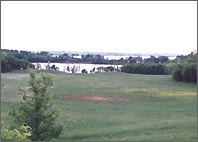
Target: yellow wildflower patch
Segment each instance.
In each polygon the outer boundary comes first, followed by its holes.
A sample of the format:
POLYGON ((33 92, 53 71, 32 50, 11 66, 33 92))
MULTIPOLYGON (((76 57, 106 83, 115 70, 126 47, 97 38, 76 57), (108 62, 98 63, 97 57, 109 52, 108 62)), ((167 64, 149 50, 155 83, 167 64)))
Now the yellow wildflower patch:
POLYGON ((176 91, 174 92, 160 92, 160 94, 158 95, 163 96, 193 96, 197 95, 197 93, 192 91, 176 91))
POLYGON ((136 94, 141 93, 146 95, 147 94, 161 96, 193 96, 197 95, 197 93, 192 91, 174 91, 160 90, 156 88, 126 88, 121 90, 123 91, 121 92, 136 94))

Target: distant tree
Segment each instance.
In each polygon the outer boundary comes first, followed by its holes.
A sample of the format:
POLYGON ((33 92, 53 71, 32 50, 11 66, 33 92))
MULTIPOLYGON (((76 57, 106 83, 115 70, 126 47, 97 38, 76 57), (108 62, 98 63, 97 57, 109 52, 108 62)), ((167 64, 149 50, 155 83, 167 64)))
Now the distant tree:
POLYGON ((10 65, 12 69, 16 69, 17 67, 17 60, 14 56, 10 55, 6 55, 8 56, 5 56, 6 61, 7 59, 7 64, 9 64, 10 65))
POLYGON ((70 72, 70 68, 71 67, 67 66, 67 71, 70 72))
POLYGON ((168 62, 169 60, 170 59, 166 56, 160 56, 159 59, 160 64, 161 63, 168 62))
POLYGON ((35 69, 35 65, 33 64, 29 64, 29 68, 34 69, 35 69))
POLYGON ((23 70, 27 69, 27 68, 29 64, 29 62, 27 60, 23 59, 16 59, 17 62, 16 69, 23 69, 23 70))
POLYGON ((74 66, 71 70, 72 73, 75 73, 74 66))
POLYGON ((96 68, 98 72, 103 72, 104 71, 104 67, 98 67, 96 68))
POLYGON ((96 68, 94 67, 92 70, 92 72, 95 72, 96 68))
POLYGON ((80 72, 87 74, 88 73, 86 69, 84 69, 80 72))
POLYGON ((131 63, 136 63, 137 62, 136 59, 131 56, 128 58, 128 62, 131 63))
POLYGON ((41 70, 41 64, 39 63, 37 63, 35 68, 38 70, 41 70))
POLYGON ((44 51, 42 51, 38 54, 47 56, 48 54, 48 52, 44 51))
POLYGON ((20 51, 21 54, 27 55, 31 54, 31 52, 25 51, 20 51))
POLYGON ((147 63, 159 63, 159 58, 155 58, 157 57, 151 55, 150 58, 148 58, 144 59, 144 62, 147 63))
POLYGON ((81 55, 81 59, 83 60, 85 56, 83 55, 81 55))
POLYGON ((56 66, 54 64, 50 67, 52 70, 56 70, 56 66))
POLYGON ((105 72, 111 71, 110 72, 114 71, 114 67, 113 66, 109 66, 104 68, 105 72))

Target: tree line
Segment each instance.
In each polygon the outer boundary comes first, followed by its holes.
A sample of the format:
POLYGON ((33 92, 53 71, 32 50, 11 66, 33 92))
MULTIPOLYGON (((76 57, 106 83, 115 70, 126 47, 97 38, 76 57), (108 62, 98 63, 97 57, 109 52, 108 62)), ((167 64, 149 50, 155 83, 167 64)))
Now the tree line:
POLYGON ((42 51, 37 53, 33 52, 25 51, 12 50, 6 49, 1 49, 1 53, 4 55, 9 55, 13 56, 18 59, 24 59, 32 63, 38 62, 45 63, 49 61, 52 63, 80 63, 99 64, 118 64, 135 63, 141 62, 156 63, 160 63, 167 62, 169 61, 168 57, 164 56, 160 56, 159 58, 152 56, 149 58, 143 60, 142 57, 133 57, 131 56, 127 58, 121 58, 117 60, 113 59, 109 60, 110 59, 105 59, 104 56, 97 54, 99 55, 93 55, 91 54, 81 55, 80 59, 75 57, 76 54, 74 54, 70 55, 66 53, 58 55, 55 56, 49 53, 50 52, 42 51))
POLYGON ((60 55, 55 56, 51 54, 48 53, 50 52, 42 51, 37 53, 26 51, 22 51, 5 49, 1 49, 1 72, 8 72, 12 70, 18 70, 22 69, 24 70, 28 68, 26 67, 33 67, 32 63, 40 62, 43 63, 51 62, 52 63, 79 63, 98 64, 105 64, 120 65, 144 62, 147 63, 160 63, 167 62, 169 61, 168 57, 164 56, 160 56, 159 58, 152 56, 150 58, 146 59, 143 60, 142 57, 133 57, 131 56, 127 58, 121 58, 117 60, 113 59, 112 60, 106 59, 101 55, 90 55, 92 54, 81 55, 81 58, 77 58, 76 59, 75 54, 70 55, 65 53, 60 55))
POLYGON ((146 60, 150 62, 148 62, 144 63, 139 63, 127 64, 123 66, 122 66, 121 70, 122 72, 138 74, 158 75, 162 75, 171 74, 173 79, 177 81, 190 82, 196 83, 197 81, 197 51, 193 52, 191 52, 191 53, 185 56, 184 55, 178 56, 177 55, 176 59, 170 62, 162 63, 163 64, 155 63, 156 59, 157 61, 159 58, 157 59, 154 56, 146 60), (154 63, 149 61, 154 60, 154 63))
POLYGON ((1 54, 1 72, 8 72, 14 70, 19 70, 24 69, 22 70, 27 69, 28 66, 31 66, 28 60, 24 59, 19 59, 11 55, 5 55, 1 54))
POLYGON ((147 64, 141 63, 137 63, 135 64, 130 64, 122 66, 121 71, 124 72, 129 73, 140 74, 155 75, 165 75, 169 73, 168 69, 165 65, 159 64, 147 64))

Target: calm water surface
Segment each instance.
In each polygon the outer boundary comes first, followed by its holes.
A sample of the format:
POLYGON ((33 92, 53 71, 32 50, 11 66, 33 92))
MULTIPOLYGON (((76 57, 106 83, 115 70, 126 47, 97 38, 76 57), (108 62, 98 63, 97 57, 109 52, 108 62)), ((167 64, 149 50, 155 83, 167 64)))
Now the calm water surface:
MULTIPOLYGON (((114 65, 106 64, 108 65, 104 64, 106 65, 102 64, 87 64, 75 63, 77 64, 71 63, 50 63, 50 68, 52 65, 56 65, 54 66, 59 67, 59 71, 68 72, 67 69, 69 66, 70 70, 74 67, 77 69, 76 73, 81 73, 82 70, 85 69, 88 71, 89 74, 91 69, 92 70, 95 66, 95 68, 101 67, 105 67, 112 66, 116 68, 118 67, 119 68, 123 65, 114 65)), ((49 64, 47 63, 38 63, 41 65, 41 69, 46 69, 46 66, 49 64)), ((37 63, 32 63, 35 65, 37 65, 37 63)))

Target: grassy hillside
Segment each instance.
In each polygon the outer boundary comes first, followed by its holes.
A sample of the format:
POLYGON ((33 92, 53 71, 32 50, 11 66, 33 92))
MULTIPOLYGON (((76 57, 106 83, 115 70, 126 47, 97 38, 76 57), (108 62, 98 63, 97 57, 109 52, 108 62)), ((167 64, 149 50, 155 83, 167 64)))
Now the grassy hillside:
MULTIPOLYGON (((77 141, 84 140, 92 140, 105 141, 109 140, 126 141, 126 140, 133 141, 197 141, 197 91, 196 84, 176 82, 168 75, 158 75, 154 76, 150 75, 143 75, 120 73, 79 74, 68 74, 57 72, 51 72, 54 76, 54 85, 51 89, 52 103, 61 109, 61 115, 58 119, 58 123, 62 123, 64 126, 64 132, 57 141, 73 140, 77 141)), ((21 100, 21 96, 17 94, 18 85, 27 89, 28 80, 29 78, 27 73, 23 72, 1 73, 1 81, 3 85, 1 92, 1 114, 2 120, 12 125, 12 119, 8 114, 11 106, 16 104, 21 100)))

